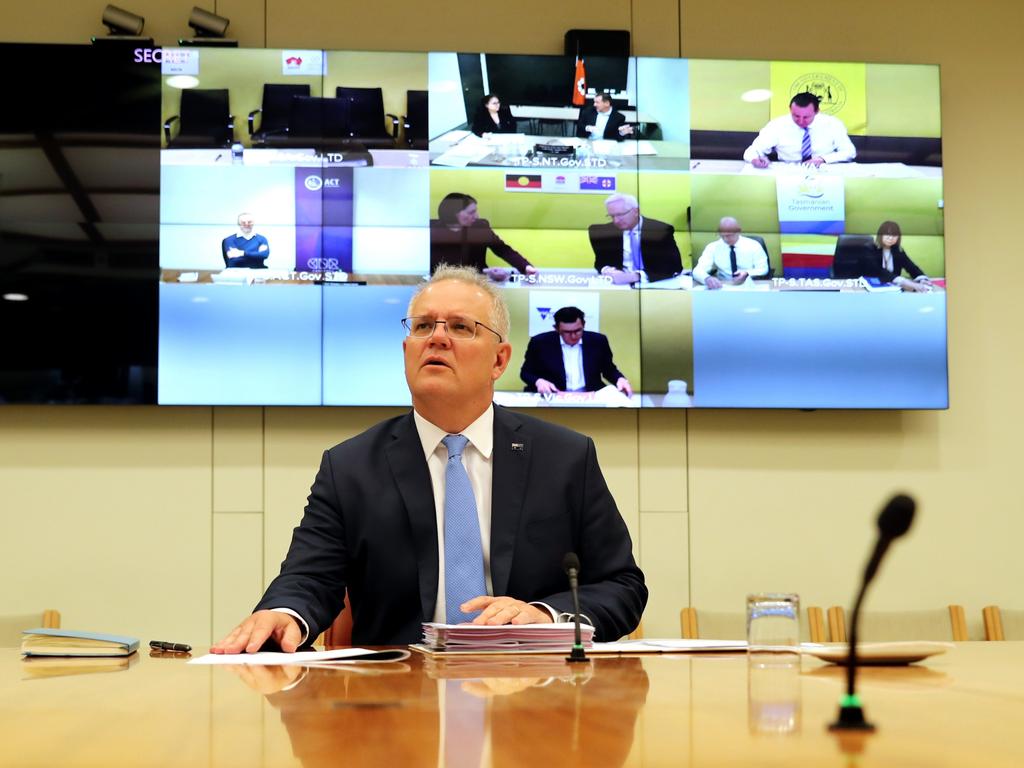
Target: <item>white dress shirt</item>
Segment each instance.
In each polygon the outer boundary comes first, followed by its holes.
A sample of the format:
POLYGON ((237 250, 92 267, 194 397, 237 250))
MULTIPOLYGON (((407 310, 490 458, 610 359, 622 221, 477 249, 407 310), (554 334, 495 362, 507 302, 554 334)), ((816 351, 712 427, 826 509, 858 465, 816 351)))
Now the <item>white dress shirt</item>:
POLYGON ((604 139, 604 132, 611 114, 612 114, 612 110, 608 110, 607 112, 603 113, 599 111, 596 112, 596 118, 593 132, 590 133, 590 138, 600 140, 604 139))
MULTIPOLYGON (((784 115, 768 122, 744 153, 743 157, 748 163, 758 158, 765 158, 771 151, 775 150, 780 161, 796 163, 802 162, 802 146, 804 129, 796 125, 790 115, 784 115)), ((821 157, 828 163, 852 161, 856 156, 856 150, 842 121, 833 116, 819 112, 809 126, 812 157, 821 157)))
POLYGON ((583 364, 582 346, 583 341, 582 337, 575 345, 569 345, 560 337, 561 349, 566 380, 565 391, 584 391, 586 386, 583 364))
MULTIPOLYGON (((703 284, 709 275, 715 274, 719 279, 730 280, 735 276, 732 275, 729 245, 720 237, 705 247, 692 272, 693 278, 703 284)), ((758 277, 766 275, 768 271, 768 261, 766 253, 757 240, 740 235, 735 245, 737 270, 748 272, 751 277, 758 277)))

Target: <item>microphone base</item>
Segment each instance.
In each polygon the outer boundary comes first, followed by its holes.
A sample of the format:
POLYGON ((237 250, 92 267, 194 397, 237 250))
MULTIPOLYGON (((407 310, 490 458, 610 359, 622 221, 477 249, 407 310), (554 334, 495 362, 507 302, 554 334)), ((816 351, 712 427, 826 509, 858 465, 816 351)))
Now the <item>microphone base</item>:
POLYGON ((870 723, 865 719, 862 707, 857 705, 853 706, 841 706, 839 712, 838 720, 828 726, 828 730, 832 732, 841 731, 875 732, 876 728, 874 724, 870 723))
POLYGON ((582 645, 574 645, 569 656, 565 657, 566 662, 587 662, 591 660, 586 656, 582 645))

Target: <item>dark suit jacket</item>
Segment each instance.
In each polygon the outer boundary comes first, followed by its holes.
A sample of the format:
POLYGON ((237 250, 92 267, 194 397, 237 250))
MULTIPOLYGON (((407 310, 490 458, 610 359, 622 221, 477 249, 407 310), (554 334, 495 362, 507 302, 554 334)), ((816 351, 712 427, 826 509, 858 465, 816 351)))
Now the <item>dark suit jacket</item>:
POLYGON ((509 107, 501 106, 498 112, 499 123, 495 124, 485 107, 479 107, 474 116, 471 128, 472 132, 480 137, 483 133, 515 133, 517 126, 509 107))
MULTIPOLYGON (((682 272, 682 262, 678 247, 674 239, 674 228, 666 223, 644 217, 642 221, 640 245, 643 261, 649 280, 655 281, 674 276, 682 272)), ((593 225, 589 227, 590 242, 595 254, 595 267, 599 272, 606 266, 622 270, 623 258, 622 231, 611 223, 593 225)))
MULTIPOLYGON (((526 383, 526 391, 535 392, 537 378, 543 378, 555 384, 562 391, 566 386, 566 375, 561 348, 560 337, 557 330, 534 335, 529 341, 520 375, 522 380, 526 383)), ((582 340, 583 348, 583 363, 586 391, 597 391, 605 385, 601 378, 613 384, 623 375, 614 364, 612 353, 607 337, 600 333, 584 331, 582 340)))
POLYGON ((577 124, 576 136, 580 138, 594 138, 621 141, 625 138, 619 134, 618 128, 626 123, 624 115, 613 107, 610 113, 603 136, 594 136, 585 129, 588 125, 592 126, 596 124, 597 116, 596 107, 590 106, 581 109, 577 124))
POLYGON ((469 266, 481 271, 486 268, 486 252, 488 247, 498 256, 523 273, 530 264, 524 257, 497 236, 486 219, 479 219, 470 227, 454 231, 445 226, 438 220, 430 220, 430 270, 432 274, 442 262, 454 266, 469 266))
MULTIPOLYGON (((353 615, 352 642, 357 645, 406 644, 421 640, 421 622, 433 620, 439 571, 436 516, 429 471, 411 412, 383 422, 326 452, 279 576, 270 585, 256 609, 290 607, 307 621, 312 639, 329 626, 340 611, 347 587, 353 615)), ((561 427, 495 406, 490 555, 493 593, 528 601, 543 601, 559 611, 571 611, 571 598, 562 565, 563 555, 573 550, 580 558, 580 607, 595 623, 596 640, 613 640, 632 631, 638 623, 648 596, 642 573, 634 562, 629 534, 603 479, 591 439, 561 427)))
POLYGON ((862 274, 866 277, 876 277, 885 282, 891 282, 905 271, 913 278, 923 275, 923 271, 914 263, 900 247, 892 249, 893 271, 882 268, 882 250, 875 245, 868 253, 866 263, 862 264, 862 274))

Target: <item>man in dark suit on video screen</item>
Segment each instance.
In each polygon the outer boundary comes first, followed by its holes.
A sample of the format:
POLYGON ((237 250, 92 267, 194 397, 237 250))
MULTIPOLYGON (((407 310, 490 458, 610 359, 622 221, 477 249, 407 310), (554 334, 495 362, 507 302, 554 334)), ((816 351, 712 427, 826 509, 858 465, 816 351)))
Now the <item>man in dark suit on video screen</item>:
POLYGON ((404 323, 408 334, 403 343, 406 376, 414 411, 381 423, 326 452, 279 576, 271 584, 254 612, 212 649, 215 653, 256 652, 269 638, 289 652, 314 639, 335 620, 348 593, 353 617, 352 642, 358 645, 408 644, 420 641, 422 622, 518 624, 571 620, 572 601, 562 563, 566 552, 580 553, 580 610, 595 627, 595 639, 613 641, 635 629, 647 599, 643 575, 633 560, 630 536, 601 474, 592 440, 570 430, 493 406, 494 382, 502 375, 511 357, 508 310, 500 290, 473 269, 442 267, 413 295, 404 323))
POLYGON ((681 256, 674 238, 674 228, 667 223, 641 216, 638 200, 631 195, 616 193, 605 199, 605 206, 610 222, 589 226, 589 237, 595 256, 595 269, 616 284, 638 285, 650 281, 662 280, 678 274, 683 270, 681 256))
POLYGON ((632 126, 626 124, 624 115, 613 107, 611 97, 606 93, 599 93, 594 97, 592 106, 581 109, 577 124, 576 136, 580 138, 599 139, 622 141, 625 137, 633 134, 632 126))
POLYGON ((584 330, 586 316, 578 307, 570 306, 561 308, 554 313, 554 331, 537 334, 530 339, 520 374, 527 391, 551 394, 566 391, 596 391, 602 389, 606 380, 629 397, 633 393, 628 380, 615 365, 608 338, 603 334, 584 330))

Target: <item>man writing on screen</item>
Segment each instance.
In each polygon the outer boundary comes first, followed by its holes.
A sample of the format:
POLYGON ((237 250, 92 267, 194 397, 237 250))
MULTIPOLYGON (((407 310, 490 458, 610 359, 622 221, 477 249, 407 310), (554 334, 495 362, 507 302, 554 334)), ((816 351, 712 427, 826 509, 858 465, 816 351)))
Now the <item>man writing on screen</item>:
POLYGON ((403 343, 406 379, 412 396, 413 412, 381 423, 326 452, 279 576, 271 583, 255 612, 212 648, 213 653, 256 652, 270 639, 289 652, 317 637, 340 612, 347 589, 353 614, 352 642, 370 645, 406 644, 420 641, 422 621, 499 625, 569 620, 572 602, 561 561, 569 550, 580 554, 580 607, 601 640, 614 640, 636 627, 648 596, 642 574, 632 558, 630 536, 603 479, 591 439, 531 417, 514 414, 492 404, 494 384, 509 363, 508 311, 500 292, 474 270, 444 266, 412 297, 404 323, 408 334, 403 343))
POLYGON ((819 167, 823 164, 852 161, 856 156, 856 150, 842 121, 830 115, 819 113, 819 98, 812 93, 804 92, 794 95, 790 102, 790 114, 771 120, 761 131, 742 156, 756 168, 765 168, 769 166, 768 155, 774 151, 780 161, 790 163, 803 163, 819 167))
POLYGON ((536 334, 529 341, 520 375, 528 391, 551 394, 567 391, 597 391, 604 387, 602 377, 627 396, 632 396, 632 389, 628 380, 615 365, 607 335, 585 330, 585 314, 575 306, 561 307, 554 314, 554 331, 536 334))
POLYGON ((222 242, 222 251, 226 267, 245 268, 265 268, 270 252, 267 238, 262 235, 254 233, 255 220, 252 214, 244 212, 237 217, 238 232, 225 238, 222 242))
POLYGON ((606 93, 598 93, 593 100, 593 106, 581 109, 577 124, 577 137, 599 140, 603 139, 607 140, 622 141, 625 137, 633 134, 632 126, 625 123, 625 116, 620 112, 613 109, 611 97, 606 93))
POLYGON ((613 284, 634 285, 666 279, 682 272, 682 261, 674 236, 674 228, 667 223, 641 216, 637 198, 631 195, 616 193, 605 199, 605 207, 610 223, 590 225, 588 233, 595 256, 595 269, 612 280, 613 284))
POLYGON ((750 277, 765 277, 768 272, 768 256, 759 241, 741 235, 740 223, 734 217, 722 217, 719 226, 719 238, 708 244, 704 249, 691 274, 696 282, 704 284, 708 290, 719 290, 724 284, 733 285, 740 285, 750 277))

